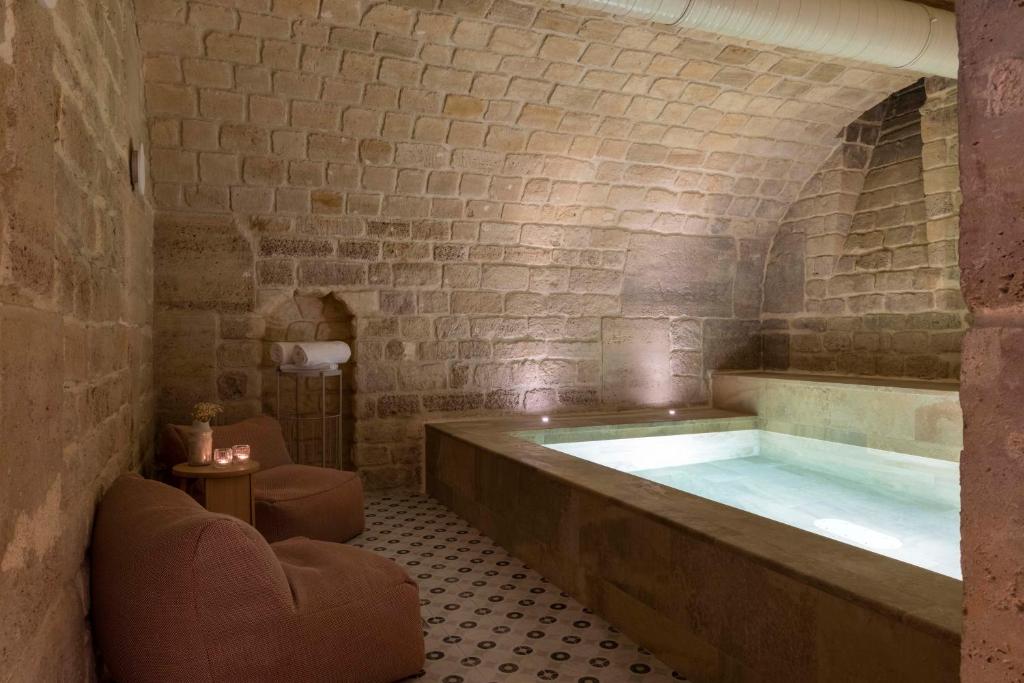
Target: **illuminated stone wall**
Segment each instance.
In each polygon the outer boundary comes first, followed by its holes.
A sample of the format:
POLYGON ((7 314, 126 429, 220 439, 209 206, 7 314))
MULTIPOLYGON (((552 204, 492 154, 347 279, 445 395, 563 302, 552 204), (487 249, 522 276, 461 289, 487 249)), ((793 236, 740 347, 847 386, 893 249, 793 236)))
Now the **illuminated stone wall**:
POLYGON ((243 5, 151 1, 138 2, 156 183, 156 334, 160 420, 182 420, 189 404, 200 398, 225 400, 233 417, 273 409, 266 399, 267 318, 285 302, 332 294, 352 316, 355 348, 352 461, 373 486, 408 484, 419 478, 424 419, 482 411, 548 412, 592 407, 704 403, 710 369, 761 367, 760 306, 765 254, 781 219, 806 182, 836 148, 845 125, 917 77, 697 34, 508 0, 392 2, 254 0, 243 5))
POLYGON ((138 469, 152 451, 154 402, 152 352, 152 211, 149 202, 133 192, 128 175, 129 142, 146 143, 141 60, 132 6, 117 0, 43 2, 0 0, 0 407, 0 678, 6 683, 96 680, 89 626, 89 571, 87 551, 95 506, 102 492, 121 472, 138 469))

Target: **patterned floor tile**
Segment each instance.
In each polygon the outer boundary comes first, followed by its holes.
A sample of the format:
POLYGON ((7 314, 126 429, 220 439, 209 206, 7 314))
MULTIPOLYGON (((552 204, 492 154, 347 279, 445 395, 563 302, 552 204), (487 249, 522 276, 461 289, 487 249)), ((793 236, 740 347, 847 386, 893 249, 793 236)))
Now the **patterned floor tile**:
POLYGON ((611 626, 436 501, 420 495, 370 495, 366 508, 367 530, 351 544, 388 556, 403 566, 419 583, 427 653, 425 671, 414 680, 433 683, 534 683, 541 680, 565 683, 662 683, 685 680, 611 626))

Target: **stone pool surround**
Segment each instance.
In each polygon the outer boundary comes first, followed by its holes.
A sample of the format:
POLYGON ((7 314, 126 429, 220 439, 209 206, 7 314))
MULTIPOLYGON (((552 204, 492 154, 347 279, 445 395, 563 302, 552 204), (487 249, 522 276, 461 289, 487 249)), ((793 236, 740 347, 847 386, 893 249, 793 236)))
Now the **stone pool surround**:
POLYGON ((544 425, 536 416, 427 424, 427 491, 688 677, 696 681, 866 681, 937 682, 958 680, 962 585, 959 581, 551 450, 536 442, 636 436, 636 425, 655 426, 657 434, 764 427, 756 416, 710 408, 685 410, 669 418, 664 409, 555 417, 544 425), (537 429, 526 439, 514 433, 537 429))

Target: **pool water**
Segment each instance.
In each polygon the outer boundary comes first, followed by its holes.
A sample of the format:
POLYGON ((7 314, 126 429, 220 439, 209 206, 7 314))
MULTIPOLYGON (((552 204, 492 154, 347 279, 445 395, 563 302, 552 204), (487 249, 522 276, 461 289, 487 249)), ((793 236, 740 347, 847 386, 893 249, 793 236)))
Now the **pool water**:
POLYGON ((946 461, 759 430, 732 431, 551 444, 544 446, 658 483, 955 578, 960 578, 958 464, 946 461))

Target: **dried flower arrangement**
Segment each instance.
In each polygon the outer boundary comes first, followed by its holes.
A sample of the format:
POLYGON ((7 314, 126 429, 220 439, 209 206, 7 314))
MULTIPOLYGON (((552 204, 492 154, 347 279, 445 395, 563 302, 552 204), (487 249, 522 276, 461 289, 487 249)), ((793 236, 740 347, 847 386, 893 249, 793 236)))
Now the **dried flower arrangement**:
POLYGON ((199 422, 208 422, 215 417, 223 412, 223 407, 219 404, 211 402, 199 402, 193 407, 191 416, 194 421, 199 422))

